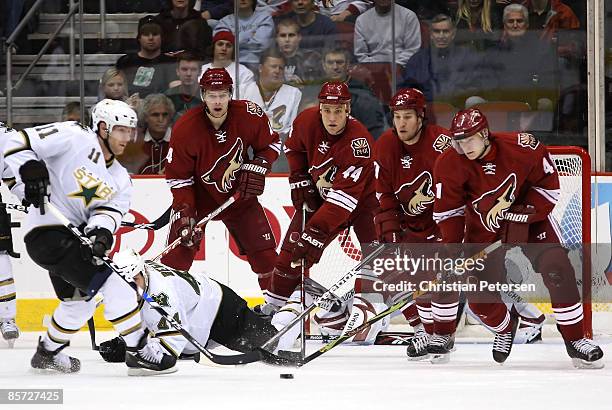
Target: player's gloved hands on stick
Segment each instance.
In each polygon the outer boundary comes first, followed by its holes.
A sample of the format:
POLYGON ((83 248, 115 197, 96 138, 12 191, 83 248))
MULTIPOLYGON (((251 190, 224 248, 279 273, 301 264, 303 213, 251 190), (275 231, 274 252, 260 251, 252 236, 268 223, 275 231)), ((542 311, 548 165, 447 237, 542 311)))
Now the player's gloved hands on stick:
POLYGON ((101 356, 105 361, 115 363, 121 362, 125 362, 126 349, 126 345, 124 341, 120 336, 115 338, 104 342, 99 345, 99 352, 101 356))
POLYGON ((302 234, 300 238, 296 243, 292 255, 292 259, 291 263, 293 267, 301 265, 303 259, 305 262, 305 268, 307 269, 319 262, 325 246, 325 244, 328 238, 328 234, 317 228, 316 227, 308 226, 302 234))
POLYGON ((45 197, 49 196, 48 187, 50 183, 48 170, 44 161, 30 160, 21 166, 19 170, 21 178, 24 184, 24 193, 25 199, 35 207, 40 208, 41 214, 45 215, 44 204, 45 197))
POLYGON ((171 218, 172 224, 170 230, 171 237, 179 237, 181 240, 181 245, 190 248, 197 248, 202 238, 201 231, 194 229, 196 223, 195 216, 195 212, 189 205, 183 204, 176 209, 171 218))
POLYGON ((381 242, 388 243, 397 243, 401 241, 401 231, 402 233, 400 218, 400 212, 396 209, 389 209, 378 213, 374 218, 375 227, 377 236, 381 242))
POLYGON ((250 162, 246 162, 241 166, 240 183, 238 187, 238 190, 243 198, 261 195, 264 191, 265 185, 265 176, 270 168, 270 164, 266 161, 260 158, 256 158, 250 162))
POLYGON ((95 228, 85 234, 92 243, 92 247, 84 246, 84 258, 89 261, 90 261, 95 265, 99 265, 103 264, 101 259, 103 256, 107 256, 111 249, 113 242, 113 235, 107 228, 95 228))
POLYGON ((309 174, 295 174, 289 176, 289 180, 291 192, 291 198, 293 205, 296 210, 301 210, 305 203, 308 212, 313 212, 317 210, 321 203, 321 199, 317 191, 317 189, 309 174))

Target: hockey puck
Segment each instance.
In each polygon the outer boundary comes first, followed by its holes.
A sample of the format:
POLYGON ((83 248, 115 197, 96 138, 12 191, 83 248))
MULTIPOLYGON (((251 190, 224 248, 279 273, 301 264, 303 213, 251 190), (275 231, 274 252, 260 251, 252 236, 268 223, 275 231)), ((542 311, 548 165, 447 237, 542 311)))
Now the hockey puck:
POLYGON ((283 379, 293 379, 294 377, 294 375, 292 374, 280 374, 280 378, 283 379))

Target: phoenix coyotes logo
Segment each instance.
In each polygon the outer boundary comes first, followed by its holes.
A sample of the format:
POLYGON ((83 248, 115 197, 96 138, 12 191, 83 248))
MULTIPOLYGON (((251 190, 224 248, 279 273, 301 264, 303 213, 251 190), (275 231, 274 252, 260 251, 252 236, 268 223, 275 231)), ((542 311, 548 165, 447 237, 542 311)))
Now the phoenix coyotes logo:
POLYGON ((493 232, 500 228, 500 223, 504 218, 506 212, 515 200, 515 195, 517 183, 517 179, 515 174, 511 173, 499 186, 492 190, 485 193, 477 199, 472 202, 473 207, 479 216, 482 224, 488 231, 493 232))
POLYGON ((319 166, 312 166, 309 170, 309 172, 313 177, 316 186, 320 194, 323 199, 327 198, 328 193, 332 186, 338 167, 332 163, 333 158, 330 158, 319 166))
POLYGON ((451 138, 448 136, 444 134, 440 134, 435 140, 433 144, 433 146, 434 150, 440 153, 444 152, 447 148, 451 146, 451 138))
POLYGON ((434 202, 434 194, 432 190, 433 182, 432 176, 429 171, 424 171, 412 181, 401 186, 395 193, 401 204, 402 209, 407 215, 414 216, 420 215, 426 210, 428 205, 434 202))
POLYGON ((218 159, 210 170, 201 176, 201 178, 204 183, 214 185, 217 190, 222 193, 227 193, 232 187, 232 183, 236 178, 236 173, 239 169, 243 161, 242 157, 243 149, 243 144, 241 138, 237 138, 237 140, 229 151, 218 159))
POLYGON ((282 120, 286 113, 287 109, 285 105, 282 105, 277 107, 272 110, 272 114, 270 118, 271 125, 274 130, 277 131, 281 130, 283 128, 283 124, 282 120))
POLYGON ((534 150, 538 147, 539 143, 539 142, 532 134, 526 133, 519 133, 517 142, 519 146, 527 148, 532 148, 530 149, 534 150))

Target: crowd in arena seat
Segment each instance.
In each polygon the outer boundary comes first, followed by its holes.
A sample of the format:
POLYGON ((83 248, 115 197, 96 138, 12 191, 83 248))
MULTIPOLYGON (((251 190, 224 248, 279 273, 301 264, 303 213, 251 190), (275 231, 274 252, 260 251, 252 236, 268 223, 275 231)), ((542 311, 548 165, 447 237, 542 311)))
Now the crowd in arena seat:
MULTIPOLYGON (((201 104, 198 77, 209 67, 225 67, 234 80, 234 97, 252 100, 262 106, 274 128, 285 138, 297 113, 316 103, 316 93, 325 80, 346 81, 352 94, 352 115, 364 123, 376 139, 389 125, 388 101, 394 90, 403 87, 416 87, 423 91, 428 102, 442 112, 454 112, 469 105, 502 102, 525 103, 530 115, 541 113, 555 119, 535 130, 554 132, 584 132, 577 124, 583 116, 578 106, 583 100, 584 77, 586 0, 350 0, 235 0, 177 0, 148 0, 116 1, 106 0, 107 13, 142 13, 135 34, 137 48, 132 52, 128 49, 100 79, 98 96, 124 100, 139 112, 143 132, 137 141, 150 147, 171 137, 171 126, 186 111, 201 104), (151 95, 155 104, 172 113, 162 136, 147 121, 152 103, 146 104, 151 95)), ((2 5, 15 4, 14 13, 3 13, 3 34, 15 24, 13 14, 22 12, 27 0, 12 0, 2 5)), ((66 12, 66 2, 50 0, 42 12, 66 12)), ((99 1, 87 0, 86 12, 99 12, 99 1)), ((148 171, 159 172, 159 165, 151 164, 148 171)), ((142 166, 134 165, 129 170, 140 173, 142 166)), ((493 128, 504 129, 508 124, 493 124, 493 128)), ((436 115, 428 115, 429 121, 436 121, 436 115)))

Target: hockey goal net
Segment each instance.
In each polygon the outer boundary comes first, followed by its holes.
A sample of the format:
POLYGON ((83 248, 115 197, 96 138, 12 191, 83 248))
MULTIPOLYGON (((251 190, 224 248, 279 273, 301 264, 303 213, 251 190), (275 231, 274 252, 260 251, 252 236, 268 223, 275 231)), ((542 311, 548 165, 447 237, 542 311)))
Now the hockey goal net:
MULTIPOLYGON (((590 335, 592 331, 592 310, 610 311, 610 305, 601 303, 591 304, 593 288, 610 287, 604 272, 591 274, 591 258, 584 257, 591 247, 582 245, 591 243, 591 219, 590 158, 586 151, 577 147, 548 146, 549 150, 560 177, 561 195, 552 215, 559 227, 562 243, 569 251, 571 260, 577 276, 576 280, 583 298, 585 319, 584 324, 590 335)), ((356 236, 352 230, 345 230, 325 249, 321 262, 313 267, 310 273, 311 277, 328 288, 339 278, 360 262, 362 256, 356 236)), ((541 280, 531 266, 524 265, 526 258, 517 265, 525 279, 539 281, 538 289, 546 290, 541 280)), ((537 302, 536 306, 548 316, 552 313, 549 303, 537 302)))

